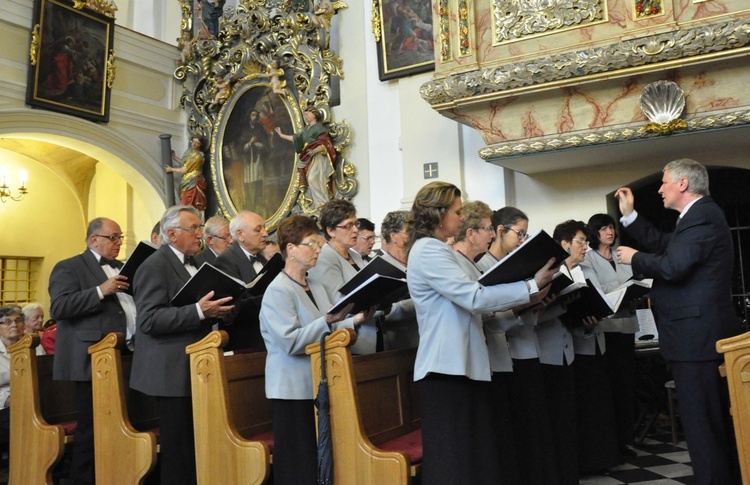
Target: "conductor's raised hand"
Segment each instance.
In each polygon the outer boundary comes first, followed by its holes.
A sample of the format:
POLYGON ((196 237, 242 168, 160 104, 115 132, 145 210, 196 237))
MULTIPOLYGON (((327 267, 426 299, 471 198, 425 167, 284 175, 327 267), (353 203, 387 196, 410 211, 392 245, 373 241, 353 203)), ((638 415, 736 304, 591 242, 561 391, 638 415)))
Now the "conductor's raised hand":
POLYGON ((233 297, 227 297, 215 300, 211 300, 214 296, 215 292, 211 291, 198 301, 201 310, 206 318, 220 318, 226 320, 230 318, 235 307, 235 306, 229 304, 233 297))
POLYGON ((619 207, 621 214, 625 217, 629 216, 633 212, 634 208, 634 196, 632 190, 628 187, 622 187, 615 192, 614 196, 619 202, 619 207))
POLYGON ((536 272, 534 279, 538 288, 541 289, 548 285, 551 281, 554 275, 557 271, 551 268, 555 262, 555 258, 551 258, 545 266, 536 272))

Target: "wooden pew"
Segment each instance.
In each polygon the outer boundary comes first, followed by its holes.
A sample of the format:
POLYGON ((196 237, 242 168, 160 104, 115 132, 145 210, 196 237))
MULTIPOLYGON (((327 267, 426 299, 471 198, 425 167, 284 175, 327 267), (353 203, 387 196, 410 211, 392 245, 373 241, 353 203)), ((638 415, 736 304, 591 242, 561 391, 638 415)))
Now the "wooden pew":
POLYGON ((717 352, 724 354, 725 364, 724 371, 728 381, 733 421, 743 483, 750 484, 750 331, 741 335, 721 340, 716 343, 717 352))
POLYGON ((229 340, 225 331, 214 331, 197 343, 187 346, 186 351, 190 356, 190 364, 196 456, 196 468, 198 484, 239 483, 262 484, 269 477, 272 443, 270 402, 265 398, 265 353, 238 354, 224 357, 223 348, 229 340))
POLYGON ((38 334, 27 334, 18 342, 9 348, 11 363, 10 383, 12 391, 10 414, 11 429, 10 436, 10 458, 9 483, 18 484, 52 484, 52 472, 54 465, 63 457, 65 445, 73 440, 72 434, 76 414, 75 401, 75 383, 67 381, 53 381, 52 376, 54 355, 37 356, 35 350, 41 340, 38 334))
MULTIPOLYGON (((333 446, 334 483, 355 483, 359 485, 408 484, 420 473, 422 444, 416 387, 412 379, 416 349, 399 350, 352 357, 349 348, 357 337, 352 329, 339 329, 325 341, 325 356, 330 398, 330 417, 333 446)), ((314 390, 316 394, 320 381, 320 343, 307 346, 306 351, 311 357, 314 390)))
POLYGON ((131 423, 131 416, 140 429, 156 428, 158 417, 155 401, 128 387, 132 356, 121 357, 121 353, 124 343, 124 335, 118 332, 109 334, 101 341, 89 347, 88 351, 91 356, 92 377, 96 483, 101 484, 141 484, 146 476, 155 467, 158 448, 156 436, 152 431, 139 432, 131 423))

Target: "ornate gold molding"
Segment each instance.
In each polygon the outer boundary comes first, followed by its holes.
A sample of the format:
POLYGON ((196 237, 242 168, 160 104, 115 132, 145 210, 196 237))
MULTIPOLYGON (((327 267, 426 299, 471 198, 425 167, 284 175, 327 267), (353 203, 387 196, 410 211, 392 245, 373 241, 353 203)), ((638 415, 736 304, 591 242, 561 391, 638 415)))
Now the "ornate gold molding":
POLYGON ((584 27, 594 22, 604 19, 605 6, 603 0, 578 0, 574 3, 568 2, 551 2, 547 0, 493 0, 492 5, 493 27, 493 37, 495 44, 520 40, 526 37, 573 27, 584 27))
POLYGON ((450 9, 448 0, 438 0, 438 26, 440 50, 440 61, 444 63, 449 62, 452 58, 450 23, 450 9))
POLYGON ((115 57, 114 50, 111 49, 108 56, 106 64, 106 77, 107 87, 111 89, 116 75, 115 57))
POLYGON ((479 97, 519 88, 533 87, 565 80, 569 80, 670 61, 690 62, 688 58, 722 52, 750 46, 750 19, 738 19, 619 42, 606 46, 568 52, 500 66, 451 75, 441 79, 436 79, 423 84, 420 90, 421 96, 430 104, 437 108, 447 107, 460 101, 470 102, 479 97))
MULTIPOLYGON (((653 130, 651 124, 638 127, 628 127, 614 130, 610 129, 589 131, 555 136, 542 137, 528 141, 496 144, 488 146, 479 150, 479 156, 486 161, 516 156, 528 155, 570 148, 577 148, 619 142, 642 140, 661 136, 667 133, 660 130, 653 130)), ((679 129, 684 125, 681 131, 688 132, 700 132, 706 130, 750 124, 750 111, 738 111, 719 115, 710 115, 702 117, 696 117, 689 120, 675 120, 675 124, 670 128, 679 129)))
POLYGON ((376 42, 380 42, 381 38, 382 26, 382 21, 380 17, 380 13, 379 0, 373 0, 371 11, 372 21, 371 19, 372 27, 372 31, 376 42))
POLYGON ((36 24, 32 31, 32 38, 30 48, 30 61, 31 65, 36 65, 39 60, 39 54, 41 37, 40 36, 40 24, 36 24))
POLYGON ((107 0, 73 0, 73 8, 80 10, 84 8, 94 11, 111 18, 115 18, 115 13, 118 9, 114 2, 107 0))

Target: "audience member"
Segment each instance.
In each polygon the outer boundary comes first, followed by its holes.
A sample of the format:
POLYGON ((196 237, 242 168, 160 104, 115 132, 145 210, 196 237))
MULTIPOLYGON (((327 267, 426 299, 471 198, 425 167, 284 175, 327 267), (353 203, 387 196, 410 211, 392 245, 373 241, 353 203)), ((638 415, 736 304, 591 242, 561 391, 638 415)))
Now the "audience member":
POLYGON ((29 302, 21 308, 24 315, 24 333, 38 333, 40 334, 44 332, 44 311, 40 304, 36 302, 29 302))

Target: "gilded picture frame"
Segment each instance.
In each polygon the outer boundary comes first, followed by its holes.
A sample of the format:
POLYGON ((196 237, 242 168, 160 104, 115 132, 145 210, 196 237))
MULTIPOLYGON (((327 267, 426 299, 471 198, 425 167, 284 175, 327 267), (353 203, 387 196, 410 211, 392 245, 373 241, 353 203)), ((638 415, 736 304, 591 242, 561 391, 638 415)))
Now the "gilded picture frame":
POLYGON ((376 37, 379 74, 379 80, 384 81, 435 70, 435 58, 431 4, 431 0, 374 0, 372 8, 373 18, 373 31, 376 37))
POLYGON ((212 138, 213 178, 217 184, 218 201, 224 213, 236 214, 244 210, 256 212, 264 218, 268 231, 273 231, 283 217, 289 213, 295 202, 299 186, 298 173, 295 168, 296 156, 293 144, 281 139, 274 130, 278 127, 286 134, 298 131, 303 124, 301 111, 296 102, 290 102, 290 96, 284 96, 274 93, 270 84, 265 81, 240 85, 225 103, 218 118, 212 138))
POLYGON ((30 106, 67 114, 98 122, 109 122, 111 90, 114 73, 114 18, 86 8, 76 8, 71 0, 35 0, 26 99, 30 106))

